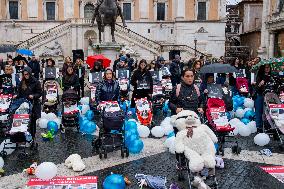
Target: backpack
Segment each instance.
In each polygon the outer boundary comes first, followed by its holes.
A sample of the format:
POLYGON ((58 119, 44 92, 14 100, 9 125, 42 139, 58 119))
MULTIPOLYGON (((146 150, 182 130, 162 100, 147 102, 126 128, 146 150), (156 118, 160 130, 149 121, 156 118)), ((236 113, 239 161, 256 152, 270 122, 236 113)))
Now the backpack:
MULTIPOLYGON (((181 84, 177 84, 176 91, 176 97, 178 97, 181 89, 181 84)), ((200 92, 198 86, 194 84, 194 87, 197 93, 198 97, 200 97, 200 92)))

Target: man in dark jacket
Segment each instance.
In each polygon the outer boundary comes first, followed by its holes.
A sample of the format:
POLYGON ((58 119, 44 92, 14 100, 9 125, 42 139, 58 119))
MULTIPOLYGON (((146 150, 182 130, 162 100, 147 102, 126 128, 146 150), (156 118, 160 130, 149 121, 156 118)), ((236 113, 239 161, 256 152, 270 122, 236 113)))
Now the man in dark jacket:
POLYGON ((31 61, 28 63, 28 65, 32 70, 33 76, 37 79, 39 79, 40 68, 40 64, 39 63, 33 54, 31 61))
POLYGON ((179 55, 175 55, 175 58, 170 65, 170 69, 171 77, 172 85, 175 86, 180 83, 181 76, 181 72, 183 68, 183 66, 181 62, 180 61, 180 57, 179 55))
POLYGON ((123 55, 123 54, 119 54, 119 55, 118 59, 115 60, 113 66, 113 71, 115 74, 117 65, 120 61, 120 59, 123 55))

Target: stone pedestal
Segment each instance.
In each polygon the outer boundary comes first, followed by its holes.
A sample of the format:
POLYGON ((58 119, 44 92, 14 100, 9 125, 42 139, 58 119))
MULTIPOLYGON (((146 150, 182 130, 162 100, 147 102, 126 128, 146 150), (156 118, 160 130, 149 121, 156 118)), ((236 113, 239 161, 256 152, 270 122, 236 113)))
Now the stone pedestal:
POLYGON ((93 47, 95 47, 95 54, 102 54, 106 57, 110 59, 111 59, 111 68, 112 66, 114 61, 117 59, 121 49, 124 46, 117 43, 105 42, 101 44, 93 44, 93 47))

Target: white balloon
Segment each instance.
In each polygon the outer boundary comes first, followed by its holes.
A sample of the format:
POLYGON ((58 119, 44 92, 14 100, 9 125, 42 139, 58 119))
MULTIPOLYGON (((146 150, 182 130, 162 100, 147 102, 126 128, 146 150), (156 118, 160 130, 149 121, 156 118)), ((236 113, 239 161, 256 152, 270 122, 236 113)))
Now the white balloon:
POLYGON ((164 131, 162 127, 160 126, 156 126, 152 128, 151 132, 154 137, 160 138, 164 136, 164 131))
POLYGON ((6 144, 5 147, 6 148, 14 148, 12 149, 7 149, 3 150, 8 154, 6 155, 12 154, 16 147, 16 143, 12 143, 11 144, 10 139, 6 139, 1 143, 0 148, 0 152, 2 152, 4 147, 4 142, 6 144))
POLYGON ((48 118, 46 116, 48 115, 44 112, 41 112, 41 118, 48 118))
POLYGON ((49 121, 53 121, 58 117, 53 113, 49 113, 46 115, 46 119, 49 121))
POLYGON ((2 157, 0 157, 0 169, 2 169, 4 165, 4 161, 2 157))
POLYGON ((243 123, 237 118, 235 118, 231 120, 230 119, 229 123, 232 127, 236 127, 238 124, 243 123))
POLYGON ((139 133, 139 137, 146 138, 150 135, 150 129, 146 126, 140 125, 140 123, 137 127, 138 133, 139 133))
POLYGON ((234 128, 233 126, 234 130, 230 132, 230 136, 231 135, 235 136, 239 134, 239 129, 236 125, 234 128))
POLYGON ((165 145, 169 148, 169 152, 173 154, 175 154, 175 137, 173 136, 169 138, 168 138, 165 143, 165 145))
POLYGON ((236 111, 236 115, 235 113, 236 117, 241 118, 243 118, 245 113, 243 109, 237 109, 236 111))
POLYGON ((35 171, 35 175, 39 178, 43 180, 47 180, 51 179, 55 177, 57 173, 57 167, 54 163, 50 162, 44 162, 42 163, 37 167, 35 171))
POLYGON ((165 136, 166 135, 167 135, 172 132, 174 131, 173 126, 171 122, 171 118, 169 117, 167 117, 162 121, 160 126, 163 128, 165 136))
POLYGON ((89 105, 82 105, 82 115, 85 115, 88 110, 90 110, 90 109, 89 105))
POLYGON ((245 126, 240 126, 238 127, 239 131, 239 134, 244 137, 249 136, 251 133, 251 131, 249 127, 245 126))
POLYGON ((254 108, 254 101, 253 100, 249 98, 245 98, 244 101, 244 106, 247 108, 252 108, 250 109, 254 108))
POLYGON ((89 97, 83 97, 82 99, 81 97, 80 103, 83 105, 89 105, 89 99, 90 101, 89 97))
POLYGON ((170 137, 166 139, 165 143, 164 143, 167 148, 171 148, 170 147, 172 143, 173 141, 174 143, 175 137, 176 136, 171 136, 173 137, 170 137))
POLYGON ((39 121, 39 127, 44 129, 47 128, 47 123, 48 125, 49 120, 45 119, 46 118, 41 118, 39 121))
POLYGON ((251 132, 252 133, 256 133, 257 131, 256 122, 254 121, 252 121, 248 123, 247 126, 248 127, 250 128, 251 132))
POLYGON ((254 138, 254 143, 259 146, 263 146, 267 145, 270 141, 270 140, 269 136, 265 133, 261 133, 257 134, 254 138))

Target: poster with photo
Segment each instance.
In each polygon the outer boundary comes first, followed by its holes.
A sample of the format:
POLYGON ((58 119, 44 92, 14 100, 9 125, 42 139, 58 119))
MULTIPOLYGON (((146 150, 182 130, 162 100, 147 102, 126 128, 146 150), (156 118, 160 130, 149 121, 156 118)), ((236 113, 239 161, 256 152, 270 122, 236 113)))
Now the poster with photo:
POLYGON ((241 78, 246 77, 245 69, 241 69, 237 72, 234 72, 233 74, 234 78, 241 78))
POLYGON ((56 177, 52 179, 48 180, 43 180, 36 178, 31 178, 28 182, 26 186, 27 189, 98 189, 98 185, 97 183, 98 179, 97 176, 76 176, 74 177, 56 177))
POLYGON ((12 98, 12 94, 7 95, 1 94, 0 95, 0 112, 6 112, 8 109, 11 103, 12 98))
POLYGON ((267 173, 271 175, 282 183, 284 183, 284 166, 268 166, 264 167, 259 167, 267 173))
POLYGON ((227 117, 226 112, 224 107, 219 107, 221 108, 210 108, 211 116, 212 119, 214 123, 218 126, 224 126, 228 125, 229 121, 227 117))
POLYGON ((138 80, 137 87, 137 89, 150 89, 150 83, 145 80, 147 79, 142 79, 144 80, 138 80))
POLYGON ((151 75, 152 75, 153 83, 156 84, 160 82, 162 78, 161 75, 162 75, 160 71, 150 71, 151 75))
POLYGON ((47 67, 43 69, 43 73, 44 79, 55 79, 59 77, 59 69, 54 67, 47 67))
POLYGON ((103 72, 92 72, 94 73, 90 73, 89 76, 89 82, 92 83, 100 83, 98 82, 102 81, 104 72, 103 74, 103 72))
POLYGON ((128 79, 129 77, 129 70, 116 70, 116 75, 117 79, 128 79))
POLYGON ((273 117, 277 117, 277 119, 284 119, 284 104, 269 104, 270 115, 273 117))

